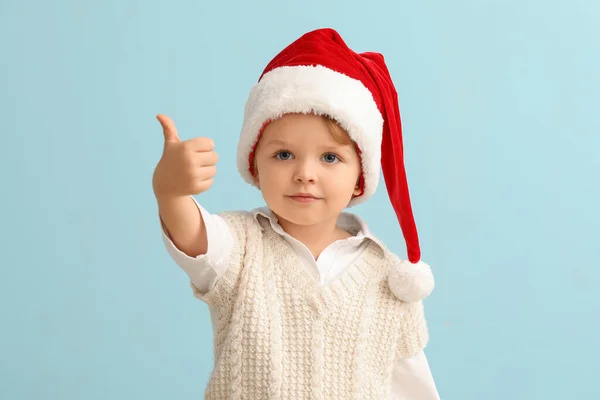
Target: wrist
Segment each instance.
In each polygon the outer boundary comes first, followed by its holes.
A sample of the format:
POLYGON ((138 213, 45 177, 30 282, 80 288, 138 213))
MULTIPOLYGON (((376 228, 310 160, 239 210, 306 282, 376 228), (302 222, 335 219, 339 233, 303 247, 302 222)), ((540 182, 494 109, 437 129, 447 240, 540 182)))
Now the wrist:
POLYGON ((188 196, 177 195, 166 191, 155 190, 154 193, 156 199, 159 204, 171 204, 180 200, 181 199, 188 197, 188 196))
POLYGON ((175 195, 170 189, 169 191, 168 185, 165 185, 165 180, 161 178, 160 173, 157 168, 153 176, 152 183, 153 192, 158 202, 168 201, 175 198, 182 197, 175 195))

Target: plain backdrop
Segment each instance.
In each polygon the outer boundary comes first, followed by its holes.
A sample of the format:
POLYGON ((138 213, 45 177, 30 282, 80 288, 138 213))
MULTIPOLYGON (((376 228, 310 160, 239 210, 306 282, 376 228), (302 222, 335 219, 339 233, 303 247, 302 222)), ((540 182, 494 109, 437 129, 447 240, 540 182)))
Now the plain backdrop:
MULTIPOLYGON (((150 177, 162 151, 163 139, 155 114, 166 113, 176 121, 182 139, 211 136, 221 157, 213 190, 197 197, 212 212, 262 206, 260 192, 241 181, 235 166, 236 146, 247 94, 272 56, 303 33, 319 27, 335 27, 354 50, 383 52, 397 87, 403 121, 408 175, 424 259, 434 269, 437 287, 425 304, 432 339, 426 351, 442 400, 600 399, 598 382, 600 349, 599 180, 600 5, 595 0, 557 0, 289 1, 31 1, 1 0, 0 5, 0 270, 0 399, 201 399, 212 367, 212 331, 207 307, 193 297, 186 275, 171 261, 163 246, 150 177)), ((367 220, 373 232, 403 257, 405 244, 382 183, 373 199, 353 210, 367 220)))

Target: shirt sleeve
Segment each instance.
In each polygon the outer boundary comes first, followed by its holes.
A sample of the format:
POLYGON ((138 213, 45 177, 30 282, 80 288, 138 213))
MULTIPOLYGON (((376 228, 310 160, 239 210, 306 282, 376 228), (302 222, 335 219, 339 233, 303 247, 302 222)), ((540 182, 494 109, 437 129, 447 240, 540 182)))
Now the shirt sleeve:
POLYGON ((424 351, 420 352, 410 357, 396 360, 393 368, 392 385, 393 400, 411 400, 415 399, 424 400, 439 400, 440 398, 427 360, 424 351))
POLYGON ((230 254, 234 244, 234 240, 229 227, 223 219, 219 215, 210 213, 203 207, 192 196, 201 214, 206 227, 208 246, 207 253, 192 258, 177 248, 169 236, 164 224, 161 223, 163 241, 170 256, 175 262, 189 277, 192 282, 200 293, 205 294, 212 288, 218 279, 225 271, 229 263, 230 254))

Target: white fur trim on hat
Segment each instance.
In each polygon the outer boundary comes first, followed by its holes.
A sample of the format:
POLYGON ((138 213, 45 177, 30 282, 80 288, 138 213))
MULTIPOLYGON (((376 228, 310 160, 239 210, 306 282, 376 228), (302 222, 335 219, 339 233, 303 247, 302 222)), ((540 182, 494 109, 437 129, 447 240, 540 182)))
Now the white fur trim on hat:
POLYGON ((266 121, 276 119, 288 113, 314 113, 320 115, 326 115, 338 121, 341 127, 345 129, 361 150, 362 170, 364 177, 364 194, 352 199, 349 206, 358 205, 374 194, 379 181, 380 171, 383 120, 371 93, 360 81, 322 66, 287 66, 277 68, 265 74, 262 78, 252 89, 246 104, 242 129, 238 146, 237 167, 244 180, 251 184, 255 184, 249 169, 249 156, 257 140, 260 131, 266 121))
POLYGON ((430 295, 434 288, 434 278, 430 266, 421 261, 414 264, 407 260, 403 260, 389 269, 388 276, 388 285, 395 296, 401 300, 408 302, 415 302, 423 299, 430 295))

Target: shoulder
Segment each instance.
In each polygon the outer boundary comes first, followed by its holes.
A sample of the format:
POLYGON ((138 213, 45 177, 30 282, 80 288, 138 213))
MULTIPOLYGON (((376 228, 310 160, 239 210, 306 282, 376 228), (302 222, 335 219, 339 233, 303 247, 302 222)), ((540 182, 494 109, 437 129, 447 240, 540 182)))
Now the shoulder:
POLYGON ((252 212, 248 211, 240 210, 235 210, 231 211, 224 211, 217 214, 228 223, 247 224, 251 221, 250 220, 254 218, 252 212))
POLYGON ((269 219, 273 218, 272 212, 266 207, 261 207, 250 210, 242 210, 224 211, 217 214, 228 221, 234 221, 240 223, 260 225, 259 222, 259 215, 269 219))
POLYGON ((369 247, 368 256, 372 263, 378 263, 381 269, 381 282, 385 281, 385 290, 391 292, 395 297, 404 302, 413 303, 420 302, 431 294, 435 286, 435 282, 432 271, 429 265, 421 261, 414 263, 400 257, 381 243, 373 244, 369 247))
POLYGON ((224 220, 233 235, 239 243, 243 243, 247 241, 249 237, 260 235, 261 227, 256 218, 255 211, 237 210, 225 211, 218 213, 218 216, 224 220))

